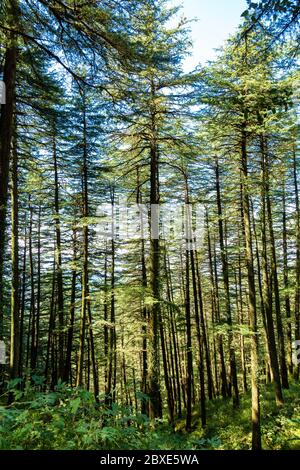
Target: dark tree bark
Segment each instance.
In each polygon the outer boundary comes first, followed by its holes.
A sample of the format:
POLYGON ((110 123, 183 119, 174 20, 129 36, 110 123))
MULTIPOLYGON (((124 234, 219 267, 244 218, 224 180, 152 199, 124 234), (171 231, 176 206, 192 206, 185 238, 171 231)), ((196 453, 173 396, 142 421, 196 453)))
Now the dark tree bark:
POLYGON ((150 149, 150 203, 151 207, 150 211, 151 223, 150 256, 150 268, 149 285, 152 297, 152 304, 149 309, 148 334, 148 383, 149 405, 149 415, 151 419, 161 417, 161 412, 160 375, 159 344, 160 299, 160 288, 159 284, 160 274, 160 247, 158 230, 159 226, 159 157, 157 140, 156 117, 156 104, 155 106, 156 91, 153 79, 151 82, 151 99, 150 114, 151 122, 150 126, 151 130, 150 149))
MULTIPOLYGON (((11 148, 12 143, 15 100, 15 91, 16 73, 17 53, 16 38, 13 33, 9 33, 7 40, 8 45, 5 52, 4 60, 3 79, 6 89, 5 104, 1 104, 0 127, 0 340, 3 340, 4 297, 3 286, 3 272, 4 266, 5 244, 6 215, 7 209, 8 185, 11 148)), ((8 11, 8 17, 12 27, 17 23, 17 16, 18 4, 16 0, 9 0, 7 5, 8 11)), ((4 367, 0 364, 0 389, 2 389, 4 367)))
POLYGON ((16 136, 15 134, 12 156, 12 182, 11 199, 12 213, 11 217, 12 221, 11 250, 12 272, 11 307, 11 341, 10 345, 11 349, 10 356, 10 376, 12 380, 18 376, 19 369, 18 365, 20 346, 20 320, 19 315, 20 311, 19 292, 19 246, 18 233, 19 227, 18 204, 18 158, 16 144, 16 136))
MULTIPOLYGON (((144 298, 143 298, 141 307, 142 327, 142 349, 141 353, 142 357, 141 389, 141 390, 144 395, 147 395, 148 370, 147 347, 147 326, 149 318, 148 317, 148 312, 147 308, 144 303, 144 298)), ((143 297, 146 290, 148 285, 147 278, 146 260, 145 249, 145 232, 144 221, 142 212, 141 211, 140 218, 141 247, 140 250, 141 276, 141 283, 143 291, 143 297)), ((137 204, 142 204, 142 197, 140 181, 139 168, 137 168, 137 187, 136 200, 137 204)), ((141 411, 145 414, 149 414, 148 404, 145 396, 141 401, 141 411)))
MULTIPOLYGON (((14 115, 16 98, 15 94, 16 82, 17 48, 17 36, 13 33, 9 31, 7 39, 7 45, 4 56, 3 81, 5 85, 5 104, 1 104, 0 127, 0 340, 3 340, 4 314, 4 284, 3 280, 4 272, 4 263, 6 239, 5 235, 6 227, 7 204, 8 192, 9 169, 14 126, 14 115)), ((8 22, 10 27, 17 23, 18 15, 18 4, 17 0, 9 0, 7 4, 8 22)), ((3 390, 5 365, 0 364, 0 392, 3 390)), ((16 275, 17 261, 13 261, 13 278, 12 287, 16 282, 16 275)), ((12 332, 13 335, 19 335, 18 330, 19 326, 15 325, 12 332)), ((11 371, 15 368, 16 356, 12 359, 15 364, 11 364, 11 371)), ((14 312, 16 318, 16 312, 19 307, 15 303, 14 312)))

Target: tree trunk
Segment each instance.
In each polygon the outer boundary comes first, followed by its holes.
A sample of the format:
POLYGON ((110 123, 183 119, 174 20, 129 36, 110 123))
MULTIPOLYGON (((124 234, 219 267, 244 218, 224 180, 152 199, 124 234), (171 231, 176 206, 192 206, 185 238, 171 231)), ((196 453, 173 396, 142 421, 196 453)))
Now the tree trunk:
POLYGON ((57 158, 56 139, 55 133, 57 132, 54 124, 53 133, 53 153, 54 175, 55 192, 54 197, 55 213, 54 217, 56 240, 55 254, 56 266, 57 299, 58 317, 58 378, 63 379, 65 363, 64 360, 64 302, 63 285, 62 262, 61 232, 60 213, 59 186, 57 158))
POLYGON ((193 370, 192 338, 191 333, 191 317, 190 294, 190 279, 189 256, 189 252, 190 251, 186 250, 186 278, 185 301, 186 330, 186 359, 187 363, 186 378, 186 401, 187 399, 186 408, 186 423, 185 427, 188 432, 192 431, 191 430, 192 408, 192 392, 193 370))
POLYGON ((173 394, 170 375, 167 358, 167 351, 165 338, 165 334, 163 326, 162 320, 160 317, 160 334, 161 340, 162 356, 164 373, 164 377, 167 394, 168 414, 168 419, 170 424, 173 424, 174 420, 174 407, 173 394))
POLYGON ((251 333, 251 363, 252 419, 252 450, 261 450, 260 406, 259 387, 258 343, 257 319, 254 268, 252 245, 251 223, 250 212, 250 208, 248 182, 247 144, 246 123, 243 122, 241 138, 241 172, 242 204, 244 220, 245 242, 245 251, 248 280, 249 298, 249 321, 251 333))
POLYGON ((116 392, 116 376, 117 358, 116 351, 117 343, 116 328, 115 305, 115 291, 114 293, 115 285, 115 251, 114 228, 114 219, 113 221, 114 211, 113 207, 114 205, 114 187, 111 191, 112 215, 112 229, 111 252, 111 270, 110 293, 110 321, 111 325, 109 333, 109 350, 108 357, 109 361, 108 368, 108 399, 110 406, 115 402, 116 392))
POLYGON ((182 417, 181 389, 181 373, 179 364, 180 360, 178 349, 178 345, 175 328, 176 328, 176 323, 174 317, 174 309, 173 305, 174 303, 172 285, 171 271, 169 263, 167 256, 166 250, 164 250, 164 254, 165 272, 167 287, 167 299, 170 304, 169 313, 169 319, 170 329, 171 343, 173 347, 175 377, 176 387, 174 383, 174 392, 176 396, 176 403, 178 419, 182 417))
POLYGON ((76 291, 77 269, 76 262, 77 264, 77 239, 76 228, 74 224, 73 233, 73 265, 72 270, 71 293, 68 328, 67 333, 67 340, 65 361, 64 376, 64 381, 68 382, 71 377, 71 371, 72 363, 71 365, 73 342, 74 331, 75 311, 76 291))
POLYGON ((86 106, 84 92, 82 93, 83 107, 82 111, 83 113, 83 154, 82 177, 82 204, 83 226, 83 254, 82 277, 82 282, 81 290, 82 288, 80 327, 80 342, 78 356, 76 386, 83 386, 83 374, 85 350, 86 322, 87 314, 88 292, 88 269, 89 255, 88 251, 89 247, 89 234, 87 218, 89 214, 88 189, 88 178, 87 155, 87 133, 86 110, 86 106))
POLYGON ((265 173, 267 217, 270 237, 271 259, 271 270, 274 289, 275 305, 279 351, 279 356, 282 384, 283 388, 289 389, 287 369, 285 354, 285 340, 281 312, 280 298, 278 278, 277 267, 277 263, 274 232, 273 225, 273 220, 270 193, 269 170, 269 158, 265 140, 263 136, 261 136, 261 145, 262 157, 265 161, 264 168, 265 173))
POLYGON ((150 280, 149 285, 152 298, 152 304, 149 310, 148 335, 148 383, 149 405, 149 418, 154 419, 161 416, 160 374, 159 341, 160 297, 159 281, 160 273, 160 247, 158 230, 159 226, 159 171, 158 167, 159 161, 157 140, 155 99, 156 95, 154 82, 151 80, 151 107, 150 111, 151 115, 150 168, 150 203, 151 207, 150 211, 151 223, 150 256, 150 280))
POLYGON ((11 192, 12 218, 11 254, 12 266, 12 279, 11 302, 11 342, 10 346, 11 350, 10 355, 10 378, 13 379, 17 377, 19 372, 18 365, 20 345, 20 337, 19 312, 20 308, 19 301, 19 250, 18 231, 19 227, 18 206, 18 158, 16 144, 16 136, 15 134, 12 156, 12 188, 11 192))
POLYGON ((19 359, 19 371, 18 373, 19 377, 23 377, 24 350, 23 352, 24 346, 24 325, 25 305, 26 283, 26 270, 27 248, 27 233, 26 218, 25 223, 24 246, 23 256, 22 275, 21 299, 20 312, 20 336, 19 359))
POLYGON ((293 374, 292 346, 292 337, 291 314, 291 307, 289 291, 288 259, 287 238, 286 210, 286 201, 285 180, 283 184, 282 205, 282 236, 283 258, 283 277, 284 289, 285 309, 287 321, 287 335, 288 343, 287 347, 288 351, 288 369, 290 374, 293 374))
MULTIPOLYGON (((15 101, 15 91, 16 71, 17 53, 16 38, 13 33, 9 33, 8 44, 5 54, 4 61, 3 79, 6 89, 6 95, 5 104, 1 104, 0 127, 0 340, 3 340, 3 322, 4 308, 3 275, 5 246, 5 237, 7 202, 8 190, 9 168, 10 157, 13 132, 13 125, 15 101)), ((13 24, 11 26, 15 28, 18 5, 16 0, 8 0, 8 14, 13 24)), ((3 367, 4 366, 0 365, 0 375, 2 375, 3 367)), ((2 384, 2 377, 0 377, 0 381, 2 384)))
MULTIPOLYGON (((141 315, 143 324, 142 327, 142 371, 141 390, 144 395, 148 394, 147 393, 147 377, 148 373, 147 344, 147 325, 149 320, 148 316, 148 312, 147 308, 144 303, 144 297, 141 304, 141 315)), ((143 291, 143 297, 145 296, 145 292, 147 288, 147 274, 146 265, 145 246, 145 242, 144 238, 145 234, 145 229, 144 224, 143 215, 141 212, 140 216, 141 234, 141 250, 140 254, 141 270, 141 283, 143 291)), ((136 200, 137 204, 142 204, 142 194, 140 188, 140 184, 139 167, 137 170, 137 189, 136 200)), ((144 415, 149 413, 147 401, 144 396, 141 402, 141 410, 144 415)))
POLYGON ((234 391, 233 403, 235 407, 239 405, 239 394, 237 376, 235 353, 233 345, 232 328, 232 319, 230 298, 229 275, 227 257, 224 235, 223 225, 222 204, 221 199, 220 178, 218 158, 216 156, 215 161, 216 185, 217 201, 218 215, 219 237, 221 256, 223 280, 225 296, 225 303, 226 317, 228 328, 228 346, 229 350, 230 372, 230 383, 233 387, 234 391))
MULTIPOLYGON (((212 307, 215 314, 215 320, 218 324, 220 321, 219 298, 218 280, 217 273, 215 247, 214 250, 214 258, 212 252, 211 239, 209 227, 209 219, 207 209, 206 212, 206 222, 208 245, 209 264, 210 270, 210 277, 212 289, 212 307)), ((228 396, 228 386, 226 370, 225 363, 223 343, 222 335, 218 334, 217 338, 219 357, 220 357, 221 373, 221 392, 224 399, 228 396)))
POLYGON ((30 320, 31 326, 29 334, 31 339, 30 350, 30 367, 32 373, 36 366, 37 337, 36 336, 36 310, 35 287, 34 265, 33 254, 33 209, 31 201, 31 197, 29 200, 30 221, 29 226, 29 251, 30 273, 31 292, 30 311, 30 320))
MULTIPOLYGON (((298 180, 297 169, 296 154, 296 150, 294 147, 293 154, 293 171, 295 192, 296 214, 295 212, 296 222, 296 251, 295 286, 295 300, 294 304, 295 326, 295 341, 300 341, 300 283, 300 206, 299 197, 298 180)), ((299 381, 300 364, 297 364, 294 369, 294 378, 299 381)))
POLYGON ((268 268, 267 249, 267 244, 266 229, 267 225, 266 214, 266 194, 267 188, 265 166, 265 159, 263 154, 262 163, 262 188, 261 192, 262 218, 261 223, 262 245, 262 272, 263 276, 262 295, 264 310, 266 317, 267 335, 268 347, 270 358, 270 363, 274 382, 276 401, 279 405, 283 403, 283 397, 282 392, 276 344, 274 326, 272 311, 272 299, 270 289, 270 284, 268 268))

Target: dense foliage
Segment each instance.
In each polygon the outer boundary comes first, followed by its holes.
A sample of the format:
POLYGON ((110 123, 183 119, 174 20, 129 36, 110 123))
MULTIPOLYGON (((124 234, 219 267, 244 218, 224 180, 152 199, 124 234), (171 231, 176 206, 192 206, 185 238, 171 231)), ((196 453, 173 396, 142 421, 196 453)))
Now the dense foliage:
POLYGON ((299 73, 297 69, 299 1, 250 2, 236 35, 228 40, 214 61, 187 74, 183 63, 190 51, 189 23, 167 0, 95 1, 2 0, 0 12, 0 69, 6 88, 6 103, 1 105, 0 134, 0 341, 8 347, 9 364, 0 365, 0 387, 3 400, 0 415, 1 448, 17 449, 212 448, 297 448, 299 441, 299 363, 296 349, 300 336, 300 235, 299 164, 297 152, 299 73), (159 221, 160 237, 148 233, 152 221, 159 221), (121 223, 126 215, 130 221, 125 228, 121 223))

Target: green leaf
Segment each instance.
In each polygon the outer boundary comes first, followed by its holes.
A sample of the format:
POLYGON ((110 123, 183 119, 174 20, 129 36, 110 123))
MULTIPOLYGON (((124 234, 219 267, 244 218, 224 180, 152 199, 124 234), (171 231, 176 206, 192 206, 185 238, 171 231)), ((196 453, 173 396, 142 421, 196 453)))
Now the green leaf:
POLYGON ((136 395, 137 400, 146 401, 148 402, 150 399, 149 395, 146 394, 140 391, 138 391, 137 390, 136 395))
POLYGON ((21 378, 17 378, 10 380, 8 383, 8 389, 10 390, 14 389, 17 385, 21 383, 21 378))
POLYGON ((35 385, 42 385, 44 383, 45 379, 46 378, 41 376, 35 375, 32 376, 32 381, 33 381, 35 385))
POLYGON ((81 401, 80 397, 78 397, 70 401, 71 412, 74 414, 76 414, 81 403, 81 401))
POLYGON ((246 10, 241 14, 241 17, 248 18, 249 16, 249 12, 250 11, 246 10))

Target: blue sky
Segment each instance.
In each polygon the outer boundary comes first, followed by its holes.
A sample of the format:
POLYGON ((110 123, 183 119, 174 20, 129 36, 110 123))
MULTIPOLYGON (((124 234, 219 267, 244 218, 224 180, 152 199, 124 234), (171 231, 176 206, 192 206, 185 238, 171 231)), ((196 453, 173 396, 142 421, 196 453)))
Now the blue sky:
POLYGON ((228 37, 230 35, 235 32, 236 27, 238 26, 242 19, 240 15, 246 9, 247 5, 246 0, 172 0, 172 4, 183 4, 182 12, 187 18, 191 19, 197 17, 199 21, 191 24, 192 32, 192 37, 194 41, 194 47, 193 56, 187 59, 185 66, 187 71, 193 69, 199 62, 203 63, 214 58, 215 54, 214 49, 220 47, 228 37))

